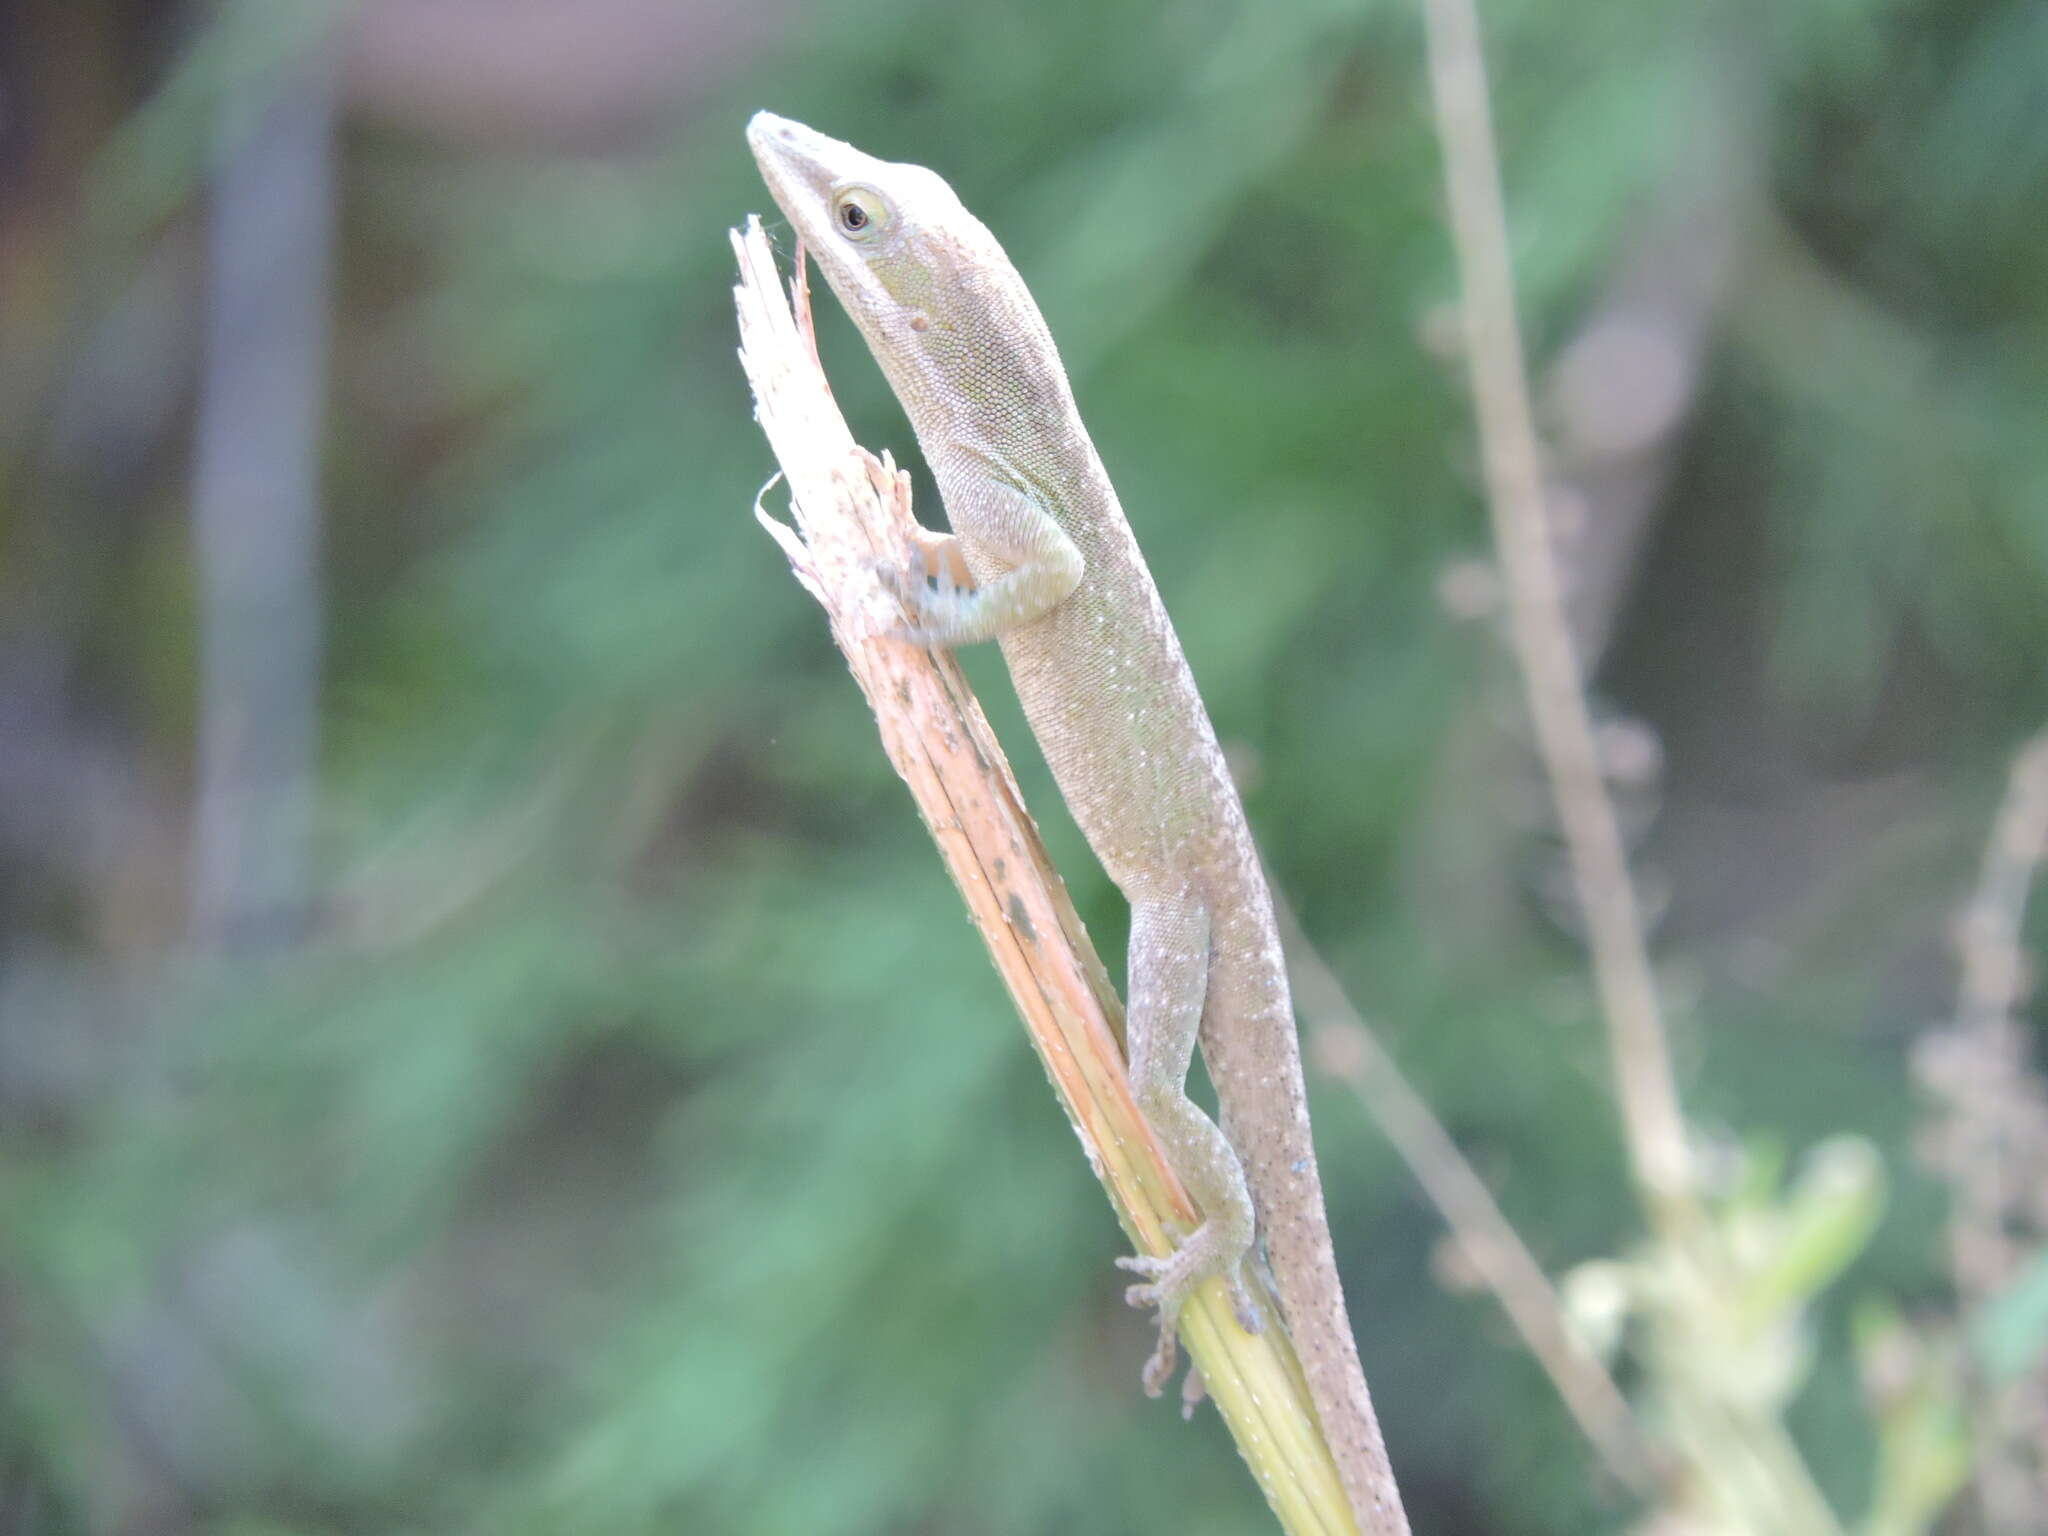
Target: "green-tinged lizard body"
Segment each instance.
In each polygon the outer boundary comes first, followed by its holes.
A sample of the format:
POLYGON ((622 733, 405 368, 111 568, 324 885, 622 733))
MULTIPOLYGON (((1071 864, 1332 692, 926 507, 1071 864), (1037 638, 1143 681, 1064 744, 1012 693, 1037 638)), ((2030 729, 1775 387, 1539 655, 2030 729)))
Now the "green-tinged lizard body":
POLYGON ((1361 1529, 1375 1536, 1407 1530, 1342 1302, 1310 1131, 1297 1036, 1271 901, 1236 790, 1170 620, 1074 401, 1058 352, 1035 303, 996 240, 931 170, 885 162, 786 119, 758 113, 747 134, 769 188, 862 332, 912 423, 955 532, 889 575, 924 642, 946 646, 998 639, 1027 717, 1074 818, 1132 910, 1126 1004, 1133 1094, 1205 1218, 1168 1258, 1120 1260, 1150 1278, 1130 1296, 1161 1308, 1162 1342, 1145 1375, 1155 1392, 1172 1366, 1172 1327, 1188 1290, 1213 1273, 1226 1276, 1245 1325, 1260 1324, 1242 1274, 1262 1235, 1287 1325, 1361 1529), (1198 1035, 1220 1103, 1221 1130, 1184 1093, 1198 1035), (975 583, 961 588, 934 575, 957 553, 975 583))

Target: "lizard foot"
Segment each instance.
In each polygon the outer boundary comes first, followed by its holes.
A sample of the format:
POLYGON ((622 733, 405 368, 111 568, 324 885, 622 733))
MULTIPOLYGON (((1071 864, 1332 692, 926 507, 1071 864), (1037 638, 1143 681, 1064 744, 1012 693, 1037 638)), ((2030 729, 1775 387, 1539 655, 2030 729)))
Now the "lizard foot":
POLYGON ((898 630, 902 637, 916 644, 933 645, 974 595, 974 584, 958 552, 957 542, 953 537, 917 527, 909 537, 898 561, 878 559, 871 565, 877 579, 907 615, 907 622, 898 630))
POLYGON ((1163 1313, 1160 1317, 1158 1341, 1141 1371, 1141 1383, 1146 1396, 1153 1398, 1159 1397, 1175 1372, 1178 1360, 1176 1324, 1163 1313))
MULTIPOLYGON (((1198 1233, 1166 1256, 1130 1255, 1117 1258, 1118 1267, 1147 1277, 1147 1282, 1127 1287, 1126 1302, 1136 1308, 1159 1307, 1163 1318, 1175 1318, 1193 1288, 1215 1270, 1198 1233)), ((1258 1334, 1265 1322, 1239 1264, 1232 1264, 1225 1273, 1235 1318, 1245 1333, 1258 1334)))
MULTIPOLYGON (((1216 1270, 1214 1260, 1202 1238, 1204 1229, 1199 1229, 1167 1256, 1126 1255, 1114 1261, 1121 1268, 1147 1277, 1144 1282, 1126 1287, 1125 1300, 1132 1307, 1158 1309, 1159 1341, 1140 1376, 1148 1396, 1159 1396, 1172 1375, 1177 1361, 1177 1318, 1192 1289, 1216 1270)), ((1238 1262, 1227 1266, 1226 1275, 1234 1316, 1247 1334, 1262 1331, 1264 1320, 1238 1262)))

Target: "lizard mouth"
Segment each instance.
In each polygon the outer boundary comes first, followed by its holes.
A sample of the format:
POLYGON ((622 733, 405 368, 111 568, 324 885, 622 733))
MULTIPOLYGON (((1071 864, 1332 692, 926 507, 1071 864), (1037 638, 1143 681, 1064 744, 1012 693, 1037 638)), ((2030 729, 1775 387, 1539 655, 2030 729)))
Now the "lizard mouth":
POLYGON ((831 165, 845 165, 849 157, 859 154, 851 147, 792 120, 761 110, 750 119, 746 132, 748 144, 776 200, 794 219, 791 194, 799 190, 823 200, 836 180, 831 165))
POLYGON ((877 182, 902 170, 806 126, 767 111, 757 112, 748 123, 747 140, 771 195, 841 301, 864 330, 880 315, 894 312, 899 306, 873 264, 874 251, 852 249, 834 222, 834 194, 855 183, 877 182))

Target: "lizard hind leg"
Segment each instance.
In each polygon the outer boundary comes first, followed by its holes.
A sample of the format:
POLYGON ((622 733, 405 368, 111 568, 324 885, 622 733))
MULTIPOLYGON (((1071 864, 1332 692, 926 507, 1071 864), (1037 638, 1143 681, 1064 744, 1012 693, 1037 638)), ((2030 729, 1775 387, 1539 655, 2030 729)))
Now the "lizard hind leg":
POLYGON ((1174 1370, 1177 1321, 1181 1306, 1195 1287, 1215 1274, 1226 1277, 1240 1327, 1256 1332, 1262 1320, 1245 1281, 1242 1261, 1251 1248, 1255 1230, 1253 1206, 1242 1162, 1219 1126, 1186 1094, 1185 1083, 1199 1032, 1210 964, 1209 915, 1205 906, 1194 900, 1149 898, 1133 900, 1127 1012, 1131 1080, 1134 1097, 1173 1168, 1201 1209, 1203 1221, 1165 1256, 1138 1255, 1118 1259, 1119 1266, 1147 1277, 1125 1291, 1131 1305, 1158 1307, 1161 1338, 1142 1375, 1147 1392, 1157 1396, 1174 1370))

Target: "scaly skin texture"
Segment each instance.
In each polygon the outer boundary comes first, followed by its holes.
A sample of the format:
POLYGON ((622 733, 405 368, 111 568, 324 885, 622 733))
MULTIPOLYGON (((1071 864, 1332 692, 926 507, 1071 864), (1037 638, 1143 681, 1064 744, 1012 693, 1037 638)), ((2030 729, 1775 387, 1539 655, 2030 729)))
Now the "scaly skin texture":
POLYGON ((1407 1530, 1345 1313, 1312 1144, 1296 1032, 1271 902, 1237 793, 1163 603, 1088 434, 1041 313, 997 241, 933 171, 879 159, 765 111, 752 118, 747 138, 771 192, 862 332, 912 423, 955 532, 907 553, 903 570, 883 573, 905 602, 914 638, 942 647, 998 639, 1027 717, 1077 823, 1132 909, 1127 996, 1130 1076, 1137 1101, 1205 1218, 1167 1259, 1121 1259, 1150 1280, 1129 1290, 1133 1303, 1159 1306, 1162 1333, 1145 1382, 1156 1393, 1173 1366, 1173 1322, 1190 1288, 1213 1273, 1227 1276, 1244 1326, 1261 1325, 1242 1274, 1262 1235, 1289 1331, 1360 1528, 1374 1536, 1407 1530), (1221 1129, 1183 1091, 1198 1036, 1220 1100, 1221 1129), (962 562, 975 585, 958 587, 944 572, 962 562))

